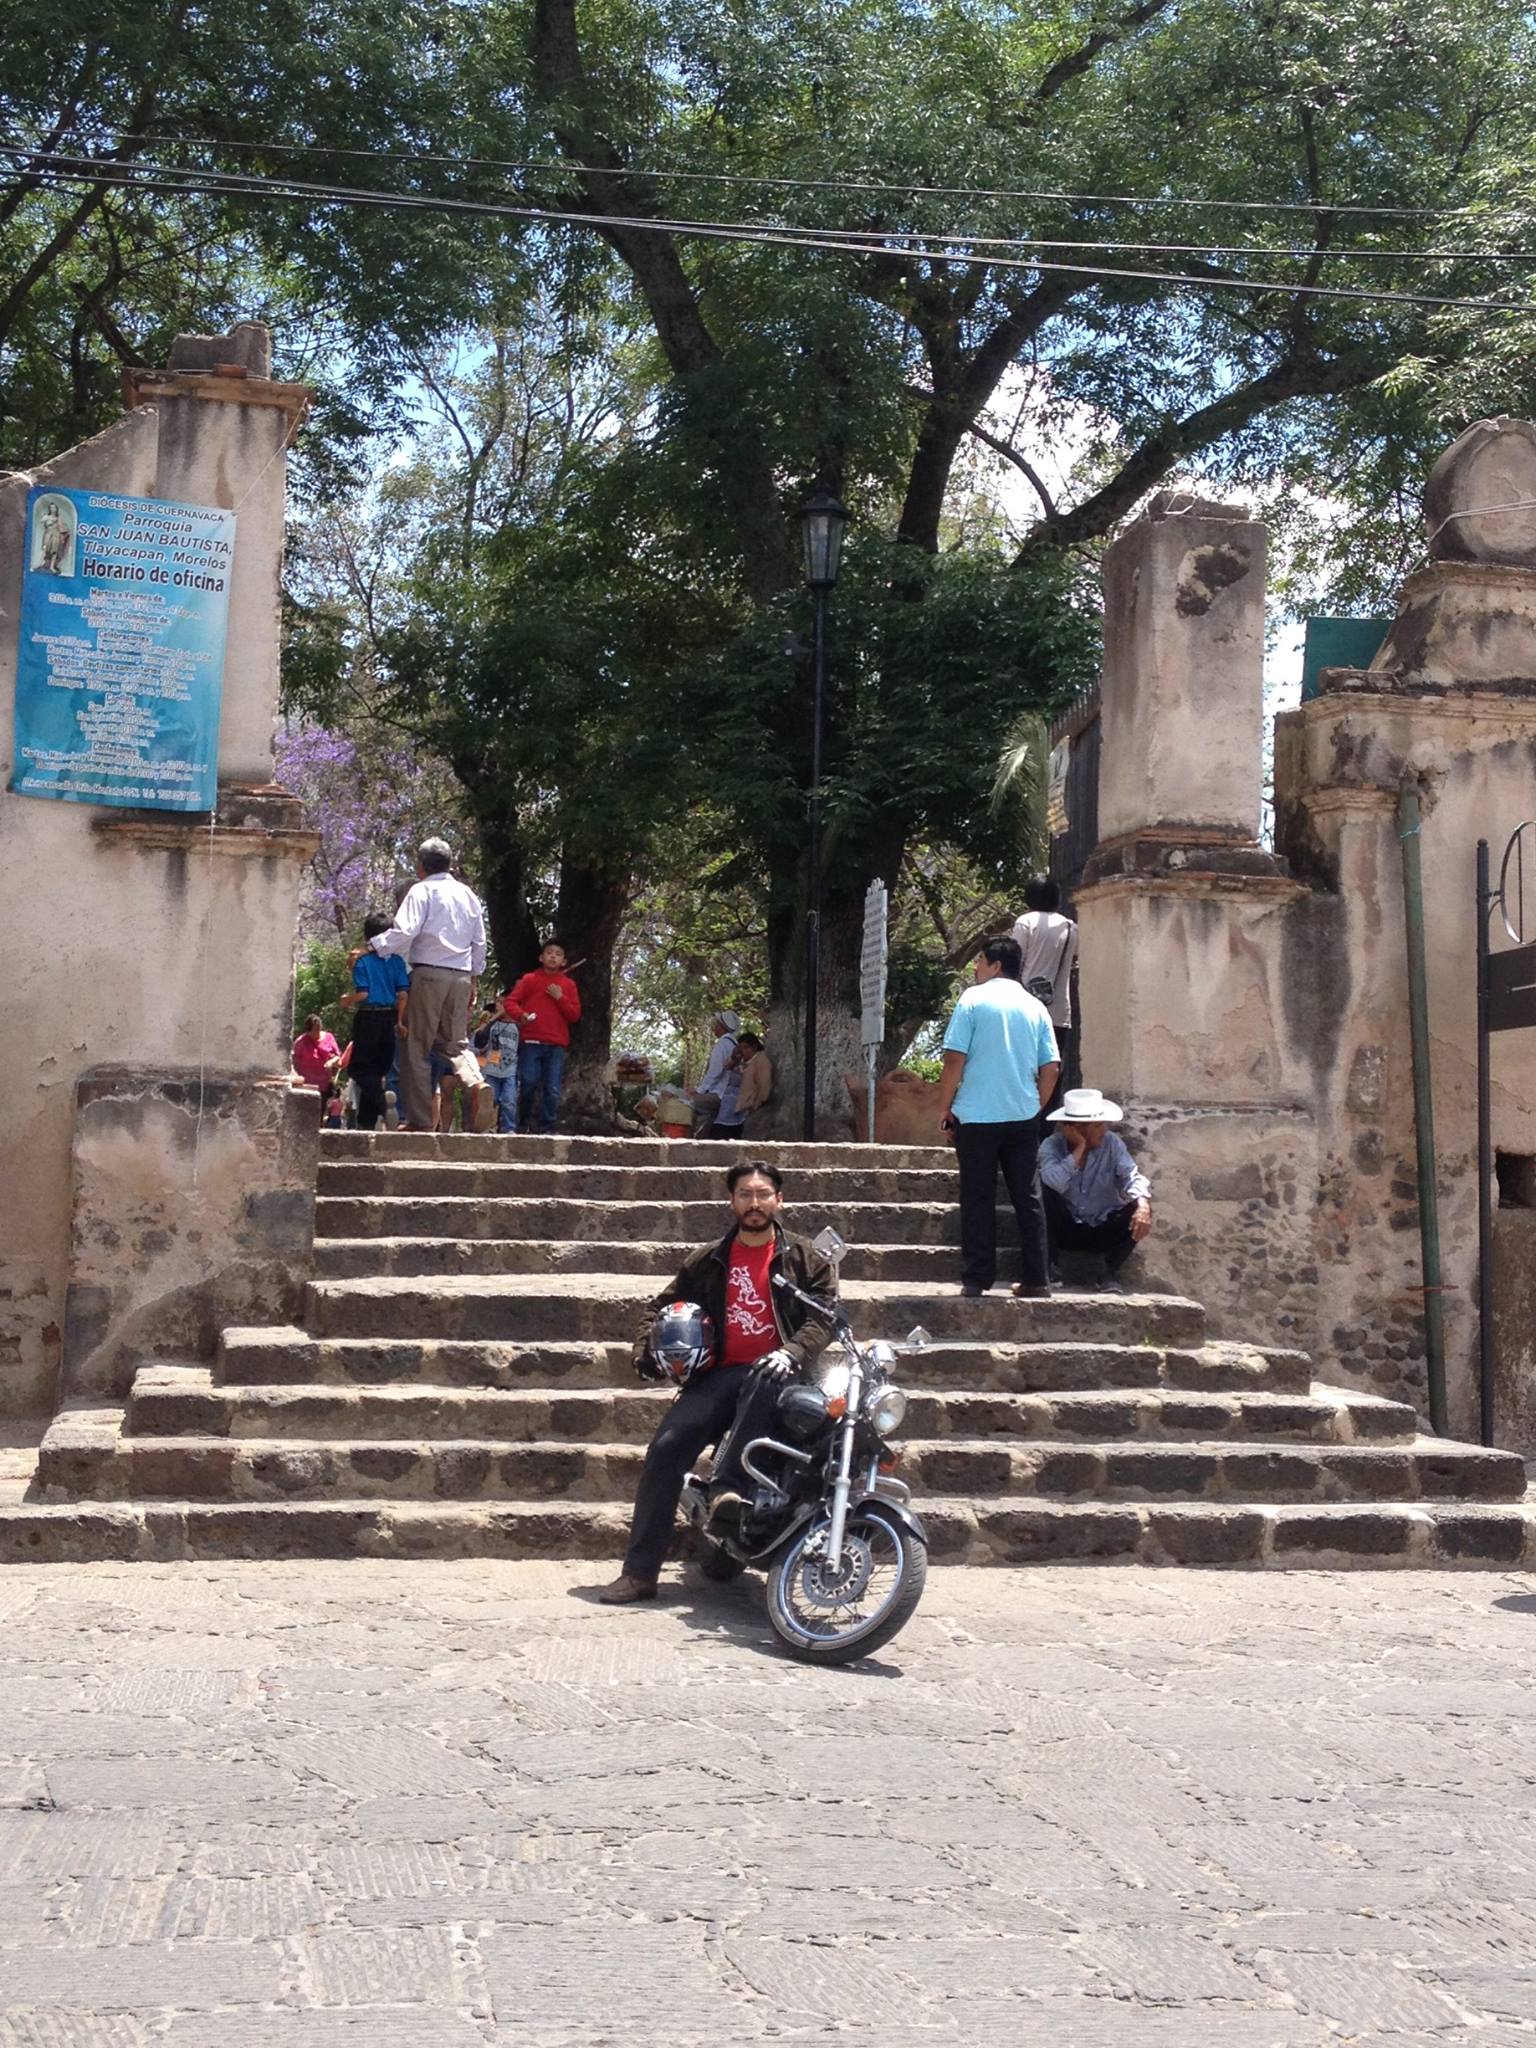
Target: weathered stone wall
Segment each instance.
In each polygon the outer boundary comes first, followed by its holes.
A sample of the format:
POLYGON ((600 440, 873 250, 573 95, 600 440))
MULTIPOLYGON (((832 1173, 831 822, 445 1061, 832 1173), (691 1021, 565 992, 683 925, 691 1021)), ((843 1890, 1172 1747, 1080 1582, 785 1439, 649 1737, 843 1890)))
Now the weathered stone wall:
MULTIPOLYGON (((0 1069, 0 1121, 7 1169, 0 1177, 0 1416, 49 1412, 58 1396, 72 1232, 71 1161, 77 1085, 85 1071, 111 1062, 146 1078, 202 1066, 209 1078, 284 1075, 299 867, 313 846, 294 801, 270 786, 276 707, 285 447, 305 394, 265 378, 265 335, 247 330, 210 345, 226 358, 223 374, 204 366, 144 378, 133 409, 110 431, 28 475, 0 478, 0 784, 10 781, 25 498, 35 481, 236 508, 237 528, 220 740, 218 820, 21 798, 0 786, 0 948, 8 976, 7 1057, 0 1069)), ((182 1288, 218 1266, 224 1254, 211 1234, 199 1246, 182 1237, 182 1288)), ((166 1205, 182 1200, 180 1153, 161 1153, 166 1205)))
POLYGON ((1317 1277, 1311 1215, 1317 1178, 1316 1073, 1327 1059, 1335 1011, 1308 953, 1332 915, 1256 844, 1264 616, 1265 530, 1235 508, 1163 498, 1112 546, 1107 555, 1102 840, 1078 893, 1084 1079, 1128 1106, 1127 1136, 1153 1183, 1154 1229, 1138 1260, 1145 1281, 1204 1301, 1216 1334, 1315 1348, 1317 1277))
POLYGON ((285 1078, 211 1079, 192 1069, 150 1075, 130 1067, 88 1069, 77 1082, 73 1159, 72 1259, 66 1310, 67 1377, 72 1398, 127 1393, 136 1363, 145 1356, 206 1357, 224 1323, 293 1319, 299 1314, 311 1258, 319 1129, 313 1096, 288 1087, 285 1078))
POLYGON ((1315 1353, 1318 1341, 1313 1211, 1318 1172, 1316 1125, 1305 1109, 1270 1103, 1229 1103, 1195 1107, 1138 1100, 1124 1134, 1153 1185, 1156 1227, 1139 1256, 1145 1285, 1221 1305, 1211 1321, 1215 1335, 1252 1338, 1315 1353))
MULTIPOLYGON (((1367 675, 1325 679, 1345 683, 1279 720, 1276 806, 1282 844, 1341 906, 1340 952, 1348 972, 1336 1057, 1323 1075, 1318 1114, 1326 1130, 1318 1213, 1319 1317, 1332 1378, 1425 1403, 1426 1394, 1405 920, 1396 802, 1405 775, 1420 787, 1427 963, 1450 1420, 1456 1433, 1476 1433, 1477 1404, 1476 955, 1475 848, 1482 836, 1498 851, 1520 820, 1536 813, 1536 697, 1473 690, 1454 694, 1404 690, 1367 675)), ((1495 1148, 1536 1157, 1536 1032, 1495 1037, 1493 1113, 1495 1148)))
POLYGON ((1505 1208, 1494 1212, 1495 1359, 1495 1408, 1501 1440, 1530 1453, 1536 1445, 1536 1208, 1505 1208))
MULTIPOLYGON (((1105 835, 1081 896, 1085 1079, 1127 1100, 1154 1183, 1155 1231, 1143 1258, 1149 1274, 1203 1297, 1219 1333, 1307 1343, 1324 1378, 1427 1405, 1404 900, 1397 806, 1405 780, 1419 793, 1451 1429, 1471 1435, 1477 1426, 1476 928, 1475 847, 1481 836, 1498 852, 1517 824, 1536 814, 1536 518, 1536 429, 1502 420, 1475 427, 1437 465, 1427 498, 1431 564, 1408 580, 1397 619, 1370 671, 1325 674, 1321 696, 1279 719, 1275 769, 1278 861, 1241 838, 1260 750, 1261 547, 1232 510, 1200 505, 1186 530, 1160 501, 1106 557, 1105 835), (1191 585, 1192 565, 1209 561, 1230 573, 1191 585)), ((1535 1243, 1522 1211, 1502 1213, 1496 1278, 1502 1445, 1536 1451, 1536 1360, 1530 1338, 1535 1243)), ((1536 1030, 1494 1040, 1494 1146, 1536 1161, 1536 1030)))

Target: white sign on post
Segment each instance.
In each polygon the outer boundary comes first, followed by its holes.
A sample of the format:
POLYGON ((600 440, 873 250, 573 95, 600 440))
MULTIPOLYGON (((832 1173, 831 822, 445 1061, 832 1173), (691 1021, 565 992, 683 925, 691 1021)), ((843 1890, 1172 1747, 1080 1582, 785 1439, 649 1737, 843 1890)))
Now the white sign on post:
POLYGON ((866 894, 860 968, 861 1012, 861 1038, 866 1053, 867 1077, 868 1138, 872 1144, 875 1139, 875 1085, 879 1049, 884 1040, 888 966, 888 893, 884 882, 878 878, 869 884, 866 894))

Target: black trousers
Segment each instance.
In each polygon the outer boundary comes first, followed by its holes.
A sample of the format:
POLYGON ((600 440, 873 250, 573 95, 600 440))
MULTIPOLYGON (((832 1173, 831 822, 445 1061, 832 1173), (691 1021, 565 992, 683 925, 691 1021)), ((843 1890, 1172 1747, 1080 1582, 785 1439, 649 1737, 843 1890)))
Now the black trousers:
POLYGON ((1047 1252, 1038 1168, 1039 1120, 1013 1122, 957 1124, 954 1133, 959 1179, 963 1284, 989 1288, 997 1277, 996 1211, 997 1177, 1001 1174, 1018 1222, 1021 1244, 1021 1283, 1027 1288, 1044 1288, 1047 1280, 1047 1252))
POLYGON ((624 1572, 635 1579, 656 1580, 669 1543, 683 1483, 699 1453, 720 1442, 734 1421, 742 1396, 752 1383, 753 1367, 742 1365, 718 1366, 699 1374, 680 1390, 663 1418, 648 1449, 638 1487, 624 1572))
POLYGON ((1135 1245, 1131 1232, 1136 1203, 1128 1203, 1102 1222, 1087 1225, 1075 1218, 1064 1198, 1054 1189, 1047 1186, 1044 1190, 1045 1213, 1052 1263, 1060 1250, 1102 1254, 1107 1274, 1115 1274, 1132 1255, 1135 1245))
POLYGON ((394 1062, 396 1047, 396 1013, 394 1008, 363 1006, 356 1012, 353 1025, 350 1073, 358 1088, 358 1127, 372 1131, 385 1113, 384 1080, 394 1062))

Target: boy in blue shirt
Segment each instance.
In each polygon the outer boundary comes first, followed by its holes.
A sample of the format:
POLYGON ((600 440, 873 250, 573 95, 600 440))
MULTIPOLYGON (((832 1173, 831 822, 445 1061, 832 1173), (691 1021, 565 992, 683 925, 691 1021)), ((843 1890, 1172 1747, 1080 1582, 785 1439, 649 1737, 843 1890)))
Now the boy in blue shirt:
POLYGON ((939 1103, 940 1127, 952 1135, 959 1167, 963 1297, 980 1297, 996 1279, 996 1182, 1000 1171, 1019 1225, 1023 1272, 1014 1294, 1028 1299, 1048 1299, 1047 1249, 1038 1164, 1041 1102, 1049 1100, 1061 1067, 1049 1011, 1021 985, 1021 947, 1010 937, 986 941, 974 965, 975 985, 960 997, 945 1033, 939 1103))
POLYGON ((490 1088, 497 1106, 497 1131, 502 1134, 515 1134, 518 1130, 519 1096, 518 1082, 520 1030, 517 1018, 520 1013, 510 993, 503 997, 500 1010, 492 1013, 490 1022, 474 1034, 474 1045, 485 1082, 490 1088))
MULTIPOLYGON (((341 998, 341 1007, 354 1011, 349 1072, 358 1089, 358 1128, 373 1131, 385 1114, 384 1081, 395 1061, 397 1029, 406 1029, 409 971, 400 955, 379 956, 367 942, 352 964, 353 991, 341 998)), ((365 943, 391 927, 392 919, 373 913, 364 922, 365 943)))

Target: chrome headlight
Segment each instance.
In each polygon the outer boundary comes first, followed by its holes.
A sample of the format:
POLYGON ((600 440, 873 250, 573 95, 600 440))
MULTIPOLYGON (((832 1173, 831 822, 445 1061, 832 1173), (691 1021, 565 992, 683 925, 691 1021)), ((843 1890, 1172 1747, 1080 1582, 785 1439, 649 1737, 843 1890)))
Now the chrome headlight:
POLYGON ((817 1374, 817 1385, 828 1402, 841 1401, 846 1404, 851 1378, 850 1368, 842 1359, 835 1359, 820 1368, 817 1374))
POLYGON ((888 1384, 876 1390, 866 1404, 865 1418, 880 1436, 887 1437, 899 1428, 907 1413, 909 1397, 898 1387, 888 1384))

